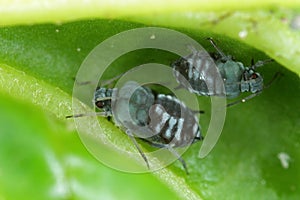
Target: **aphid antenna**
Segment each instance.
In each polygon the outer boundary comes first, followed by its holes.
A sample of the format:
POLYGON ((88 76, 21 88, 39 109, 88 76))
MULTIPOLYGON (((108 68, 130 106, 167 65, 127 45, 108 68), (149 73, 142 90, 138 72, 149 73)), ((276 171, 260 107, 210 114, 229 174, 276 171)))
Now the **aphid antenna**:
POLYGON ((282 76, 284 75, 280 72, 276 72, 274 76, 272 78, 264 87, 264 89, 269 88, 274 82, 276 80, 282 76))
POLYGON ((99 116, 108 117, 108 114, 105 112, 89 112, 91 113, 87 113, 72 115, 66 116, 66 118, 75 118, 84 117, 88 117, 99 116))
POLYGON ((251 67, 250 68, 255 70, 257 68, 265 65, 266 64, 273 62, 275 61, 272 59, 267 59, 262 61, 258 61, 255 63, 254 64, 254 60, 252 57, 251 63, 251 67))
POLYGON ((230 107, 240 103, 243 103, 255 97, 256 96, 257 96, 263 91, 258 91, 258 92, 251 94, 248 96, 239 100, 232 102, 228 104, 227 103, 227 107, 230 107))
POLYGON ((224 60, 228 60, 229 57, 225 55, 225 54, 216 44, 213 39, 209 37, 209 38, 206 39, 209 40, 212 45, 221 56, 221 59, 224 60))
MULTIPOLYGON (((108 85, 112 83, 121 77, 124 73, 123 73, 119 75, 114 77, 114 78, 102 81, 100 81, 100 86, 98 86, 98 88, 108 85)), ((79 81, 75 78, 72 79, 74 79, 76 84, 81 86, 82 85, 88 85, 96 83, 95 84, 97 83, 93 81, 79 81)))

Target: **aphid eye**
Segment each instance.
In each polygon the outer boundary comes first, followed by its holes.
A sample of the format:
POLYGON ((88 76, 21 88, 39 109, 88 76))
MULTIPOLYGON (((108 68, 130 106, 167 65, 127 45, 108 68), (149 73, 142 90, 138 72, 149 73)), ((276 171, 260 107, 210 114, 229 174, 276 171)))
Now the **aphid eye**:
POLYGON ((256 73, 254 73, 251 75, 251 79, 255 79, 259 77, 258 76, 256 73))
POLYGON ((95 103, 98 108, 102 109, 105 105, 104 101, 98 101, 95 103))

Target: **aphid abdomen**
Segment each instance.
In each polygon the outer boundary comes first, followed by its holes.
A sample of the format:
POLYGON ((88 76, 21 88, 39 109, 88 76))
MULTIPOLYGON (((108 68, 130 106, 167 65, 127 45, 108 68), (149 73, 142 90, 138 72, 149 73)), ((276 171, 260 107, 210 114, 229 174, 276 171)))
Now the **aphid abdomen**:
POLYGON ((222 85, 223 85, 222 81, 219 77, 219 73, 214 62, 210 56, 206 52, 202 51, 195 51, 191 54, 183 58, 181 58, 172 64, 173 70, 174 75, 178 83, 182 85, 183 87, 188 89, 190 92, 195 93, 199 95, 210 96, 214 95, 215 96, 224 96, 224 91, 222 85))
POLYGON ((189 145, 195 141, 195 138, 202 139, 200 130, 200 126, 198 122, 198 119, 191 110, 176 98, 168 95, 159 94, 156 99, 155 104, 150 108, 149 114, 151 119, 150 121, 149 128, 154 131, 157 135, 151 138, 147 139, 156 143, 164 144, 170 147, 181 147, 189 145))

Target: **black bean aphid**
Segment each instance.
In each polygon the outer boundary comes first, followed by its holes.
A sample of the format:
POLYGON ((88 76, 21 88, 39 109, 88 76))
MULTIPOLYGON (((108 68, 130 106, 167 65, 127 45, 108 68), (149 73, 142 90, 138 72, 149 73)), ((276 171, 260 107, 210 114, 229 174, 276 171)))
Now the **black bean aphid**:
MULTIPOLYGON (((107 117, 112 116, 116 125, 122 129, 130 137, 149 168, 148 160, 136 141, 136 137, 155 147, 160 148, 166 148, 177 157, 182 164, 187 174, 188 172, 185 162, 173 148, 187 146, 204 138, 201 135, 201 131, 198 118, 195 112, 188 108, 184 103, 173 96, 162 94, 155 94, 149 87, 141 86, 137 83, 129 80, 122 88, 118 89, 116 88, 110 89, 102 87, 96 90, 94 94, 94 105, 101 111, 94 113, 94 115, 107 117)), ((67 116, 67 118, 74 117, 81 117, 86 115, 84 114, 78 114, 80 115, 67 116)))
MULTIPOLYGON (((243 92, 251 92, 252 94, 241 100, 236 101, 229 104, 226 106, 231 106, 241 102, 243 102, 256 96, 261 93, 266 86, 264 86, 262 76, 255 69, 273 61, 272 58, 264 61, 259 61, 254 64, 252 59, 252 65, 249 67, 245 67, 242 63, 233 60, 232 56, 224 54, 215 43, 212 38, 207 38, 208 39, 217 52, 210 55, 202 51, 193 50, 192 54, 181 58, 171 64, 175 78, 179 82, 180 86, 187 89, 191 92, 199 95, 210 96, 225 96, 229 98, 236 98, 243 92), (208 72, 215 66, 216 66, 223 80, 223 83, 218 82, 215 76, 208 72), (189 84, 185 84, 181 77, 186 79, 189 84), (212 89, 208 90, 208 85, 213 85, 212 89), (222 88, 222 84, 224 84, 225 90, 225 94, 222 88)), ((273 78, 268 85, 277 77, 278 72, 273 78)))

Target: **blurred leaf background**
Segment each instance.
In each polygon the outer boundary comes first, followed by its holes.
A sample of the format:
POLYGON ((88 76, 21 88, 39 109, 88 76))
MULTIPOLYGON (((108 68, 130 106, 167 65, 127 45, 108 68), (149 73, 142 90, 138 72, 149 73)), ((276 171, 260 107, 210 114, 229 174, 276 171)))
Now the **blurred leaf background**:
MULTIPOLYGON (((300 195, 300 107, 299 103, 300 97, 300 22, 296 19, 300 14, 300 3, 296 1, 251 1, 243 2, 231 0, 225 2, 217 1, 155 1, 46 1, 0 1, 1 15, 0 26, 0 199, 167 199, 298 199, 300 195), (270 57, 277 61, 259 69, 265 80, 270 80, 276 72, 281 72, 283 76, 256 98, 244 104, 228 109, 225 126, 221 137, 213 151, 204 160, 197 157, 201 143, 195 144, 183 155, 190 170, 190 175, 186 175, 178 162, 163 170, 150 174, 129 174, 113 170, 100 163, 88 153, 79 138, 72 120, 66 120, 65 116, 72 113, 72 89, 76 73, 85 57, 94 47, 107 38, 125 30, 147 26, 158 26, 170 28, 183 32, 196 40, 209 50, 213 50, 204 38, 213 37, 224 51, 249 66, 252 58, 262 60, 270 57), (279 155, 287 155, 288 159, 282 159, 279 155), (284 160, 289 164, 284 166, 284 160)), ((108 76, 112 76, 139 64, 156 61, 167 64, 177 57, 152 50, 129 53, 112 66, 113 70, 108 76)), ((114 128, 113 123, 100 119, 115 138, 124 138, 123 146, 131 145, 122 132, 114 128)), ((204 116, 200 123, 205 131, 209 123, 209 117, 204 116)), ((120 160, 120 165, 125 164, 129 159, 120 160)), ((198 98, 205 102, 208 98, 198 98)))

